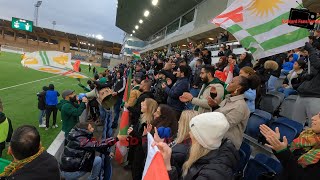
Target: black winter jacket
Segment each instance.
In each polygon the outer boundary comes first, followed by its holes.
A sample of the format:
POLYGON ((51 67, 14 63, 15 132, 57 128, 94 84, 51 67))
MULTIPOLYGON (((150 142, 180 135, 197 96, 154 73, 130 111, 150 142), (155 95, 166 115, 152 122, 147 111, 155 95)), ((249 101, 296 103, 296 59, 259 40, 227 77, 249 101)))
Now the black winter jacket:
POLYGON ((178 173, 178 176, 181 177, 182 171, 182 167, 184 163, 188 158, 189 152, 189 150, 191 146, 191 140, 190 138, 181 143, 177 144, 172 147, 171 164, 171 165, 175 167, 178 173))
POLYGON ((298 164, 297 160, 301 155, 305 153, 304 150, 296 150, 292 152, 288 149, 279 153, 275 153, 275 155, 280 162, 281 162, 283 169, 282 167, 283 170, 277 178, 279 180, 303 180, 301 179, 310 180, 318 180, 320 176, 320 162, 317 163, 312 165, 308 165, 307 167, 303 168, 298 164))
POLYGON ((154 87, 154 97, 158 104, 166 104, 167 102, 167 94, 166 94, 164 89, 162 87, 163 80, 162 79, 158 79, 156 82, 155 86, 154 87))
POLYGON ((93 162, 95 157, 95 151, 105 154, 109 154, 108 149, 115 144, 117 140, 113 138, 109 138, 104 141, 100 142, 93 138, 91 133, 84 129, 74 128, 70 132, 67 138, 68 142, 61 157, 61 163, 60 167, 62 171, 71 172, 79 171, 83 171, 90 172, 92 169, 93 162))
MULTIPOLYGON (((239 160, 239 154, 237 150, 230 140, 223 140, 223 141, 219 149, 210 151, 207 155, 201 158, 194 163, 190 168, 186 176, 181 179, 185 180, 208 180, 206 179, 215 180, 232 180, 239 160)), ((178 180, 178 174, 175 167, 173 166, 171 171, 169 171, 169 176, 171 180, 178 180)))
POLYGON ((45 110, 45 104, 46 106, 45 99, 46 91, 42 91, 42 92, 37 93, 38 99, 38 109, 41 110, 45 110))
POLYGON ((310 74, 305 78, 306 80, 299 86, 298 90, 298 94, 302 97, 311 97, 320 98, 320 58, 318 53, 315 48, 313 48, 308 42, 305 47, 305 51, 306 49, 309 53, 309 58, 311 69, 311 74, 310 74))

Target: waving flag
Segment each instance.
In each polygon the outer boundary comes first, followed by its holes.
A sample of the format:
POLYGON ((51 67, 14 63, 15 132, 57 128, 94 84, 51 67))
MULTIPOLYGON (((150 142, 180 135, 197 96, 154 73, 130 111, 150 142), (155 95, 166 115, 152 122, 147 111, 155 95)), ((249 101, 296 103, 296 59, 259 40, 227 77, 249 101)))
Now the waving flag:
POLYGON ((149 132, 147 136, 148 140, 148 151, 147 158, 145 164, 143 175, 143 180, 169 180, 169 178, 167 170, 164 163, 163 157, 158 148, 157 147, 157 146, 152 147, 152 142, 153 144, 154 140, 151 134, 149 132))
MULTIPOLYGON (((244 47, 249 49, 255 59, 266 57, 287 51, 299 47, 304 46, 305 42, 307 42, 309 33, 308 30, 297 27, 290 26, 284 22, 289 19, 290 9, 298 6, 295 0, 235 0, 227 9, 215 18, 211 20, 211 22, 229 31, 244 47)), ((302 4, 302 0, 297 0, 298 3, 302 4)))
POLYGON ((134 51, 133 54, 134 59, 141 59, 140 53, 136 51, 134 51))
MULTIPOLYGON (((79 73, 74 70, 76 66, 74 67, 72 66, 71 61, 71 55, 70 53, 66 53, 55 51, 36 51, 38 52, 28 53, 24 54, 22 58, 21 64, 25 67, 27 67, 35 70, 54 74, 58 74, 69 77, 74 78, 86 78, 88 77, 79 73)), ((80 64, 80 60, 77 65, 79 69, 80 64)))
MULTIPOLYGON (((124 159, 125 154, 126 156, 128 143, 127 138, 127 133, 129 126, 129 112, 124 106, 124 112, 123 110, 120 122, 119 132, 118 136, 119 140, 116 144, 116 148, 115 157, 116 161, 120 164, 123 163, 124 159)), ((123 102, 127 102, 130 96, 131 87, 132 73, 132 69, 130 69, 129 74, 127 80, 126 86, 123 98, 123 102)))

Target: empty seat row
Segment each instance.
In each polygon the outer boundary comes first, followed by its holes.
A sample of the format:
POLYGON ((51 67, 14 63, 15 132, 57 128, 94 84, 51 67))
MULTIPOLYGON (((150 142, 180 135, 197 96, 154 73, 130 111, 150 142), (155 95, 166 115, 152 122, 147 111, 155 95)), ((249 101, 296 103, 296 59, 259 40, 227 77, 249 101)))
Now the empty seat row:
POLYGON ((254 158, 250 158, 252 151, 251 147, 247 143, 243 142, 239 151, 240 157, 240 161, 237 173, 236 174, 236 179, 252 180, 256 180, 260 178, 264 173, 269 174, 276 175, 282 172, 282 167, 281 163, 277 160, 270 157, 264 154, 257 154, 254 158))

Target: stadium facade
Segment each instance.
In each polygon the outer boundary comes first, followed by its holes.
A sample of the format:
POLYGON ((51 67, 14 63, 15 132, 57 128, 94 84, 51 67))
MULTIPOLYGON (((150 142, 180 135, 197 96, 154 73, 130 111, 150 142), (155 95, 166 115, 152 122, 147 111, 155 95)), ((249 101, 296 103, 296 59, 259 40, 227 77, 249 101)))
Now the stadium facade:
POLYGON ((93 62, 98 61, 103 58, 104 53, 115 55, 119 55, 122 47, 122 45, 118 43, 103 40, 99 40, 94 38, 50 29, 33 26, 33 32, 29 32, 20 30, 16 30, 11 28, 11 21, 5 20, 0 19, 0 46, 12 47, 17 48, 23 49, 24 52, 32 52, 41 50, 54 51, 60 51, 70 53, 77 59, 86 60, 93 62))
MULTIPOLYGON (((156 51, 160 51, 169 47, 178 47, 181 49, 187 49, 188 43, 199 44, 204 44, 212 53, 213 59, 212 64, 218 60, 216 56, 218 52, 217 37, 224 30, 209 22, 211 20, 225 10, 234 0, 159 0, 156 6, 152 5, 151 0, 128 1, 124 0, 118 0, 118 5, 116 22, 116 26, 125 31, 127 34, 123 44, 122 53, 126 56, 131 56, 130 52, 133 50, 138 50, 142 53, 156 51), (145 18, 144 13, 148 10, 149 12, 149 16, 145 18), (138 46, 134 46, 138 44, 144 44, 144 47, 138 46), (143 23, 139 23, 142 19, 143 23), (131 38, 131 42, 127 40, 131 38), (134 44, 129 46, 129 43, 134 44)), ((230 33, 227 45, 231 45, 237 55, 245 52, 245 50, 230 33)), ((303 0, 303 5, 310 10, 316 12, 320 10, 320 5, 318 0, 303 0)))

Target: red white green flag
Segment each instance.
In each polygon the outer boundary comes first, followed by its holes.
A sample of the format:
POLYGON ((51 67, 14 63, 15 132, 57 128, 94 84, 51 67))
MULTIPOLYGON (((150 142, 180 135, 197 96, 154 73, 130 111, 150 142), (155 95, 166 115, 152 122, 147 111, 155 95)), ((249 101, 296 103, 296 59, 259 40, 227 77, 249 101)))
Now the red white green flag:
MULTIPOLYGON (((120 164, 123 163, 124 159, 124 157, 127 153, 127 147, 129 144, 127 140, 127 133, 129 126, 129 112, 124 106, 124 109, 121 116, 120 123, 119 132, 118 136, 119 140, 116 144, 116 148, 115 157, 116 161, 120 164)), ((129 70, 129 74, 128 76, 125 90, 123 100, 123 102, 127 102, 130 96, 131 87, 132 73, 132 69, 129 70)))
POLYGON ((215 18, 211 20, 211 22, 225 29, 233 35, 244 47, 249 49, 255 59, 266 57, 280 53, 303 46, 308 40, 309 33, 307 29, 303 29, 298 27, 290 26, 286 23, 289 18, 291 8, 295 8, 299 6, 297 3, 302 4, 302 0, 279 0, 235 0, 228 8, 215 18))

